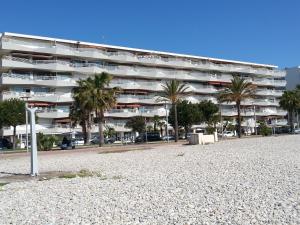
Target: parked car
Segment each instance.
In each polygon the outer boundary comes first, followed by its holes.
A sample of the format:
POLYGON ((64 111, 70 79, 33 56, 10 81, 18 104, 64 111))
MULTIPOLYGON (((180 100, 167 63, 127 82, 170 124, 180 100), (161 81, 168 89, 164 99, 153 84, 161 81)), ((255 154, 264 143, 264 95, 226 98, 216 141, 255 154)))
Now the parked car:
POLYGON ((84 139, 82 138, 76 138, 75 140, 74 138, 75 145, 84 145, 84 139))
POLYGON ((162 139, 164 141, 171 140, 175 140, 175 136, 170 135, 168 136, 163 136, 162 139))
POLYGON ((232 131, 224 131, 223 134, 224 137, 234 137, 235 135, 236 134, 232 131))
POLYGON ((0 138, 0 150, 7 149, 12 149, 13 145, 10 141, 4 138, 0 138))
POLYGON ((153 132, 148 132, 146 137, 146 133, 139 135, 141 136, 136 137, 135 142, 135 143, 139 143, 144 142, 147 140, 149 142, 160 141, 162 140, 159 133, 153 132))
POLYGON ((61 149, 64 150, 75 149, 75 140, 73 139, 69 139, 65 137, 64 137, 60 146, 61 149))
MULTIPOLYGON (((111 137, 109 138, 104 138, 104 143, 107 144, 111 144, 115 142, 115 138, 111 137)), ((99 141, 99 136, 97 136, 95 137, 91 140, 92 145, 93 144, 99 144, 100 140, 99 141)))
POLYGON ((300 134, 300 128, 296 128, 295 130, 294 128, 294 133, 296 134, 300 134))

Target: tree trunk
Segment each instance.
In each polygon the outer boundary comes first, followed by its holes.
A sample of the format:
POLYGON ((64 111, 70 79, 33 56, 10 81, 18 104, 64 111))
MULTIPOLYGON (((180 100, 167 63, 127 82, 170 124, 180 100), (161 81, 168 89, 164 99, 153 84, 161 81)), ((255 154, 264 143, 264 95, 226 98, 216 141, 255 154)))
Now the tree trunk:
POLYGON ((87 129, 86 122, 84 122, 81 124, 84 141, 84 144, 87 144, 87 139, 88 141, 87 134, 87 129))
POLYGON ((16 126, 13 126, 13 149, 16 149, 16 126))
POLYGON ((294 133, 294 117, 293 113, 294 115, 293 110, 292 110, 290 111, 289 112, 289 121, 291 133, 294 133))
POLYGON ((173 103, 175 118, 175 142, 179 141, 178 140, 178 126, 177 111, 177 104, 175 103, 173 103))
POLYGON ((102 147, 104 144, 104 138, 103 129, 103 125, 104 113, 102 109, 100 109, 100 112, 98 114, 98 120, 99 136, 99 147, 102 147))
POLYGON ((163 129, 161 125, 160 128, 160 135, 163 136, 163 129))
POLYGON ((241 112, 240 107, 240 102, 239 101, 237 102, 236 103, 238 114, 238 119, 237 117, 238 121, 238 132, 237 130, 238 134, 238 137, 241 138, 241 117, 240 110, 241 112))
POLYGON ((91 122, 92 124, 91 120, 92 122, 91 114, 89 111, 88 114, 86 126, 86 137, 87 141, 86 139, 86 144, 90 145, 88 144, 90 144, 91 136, 91 122))

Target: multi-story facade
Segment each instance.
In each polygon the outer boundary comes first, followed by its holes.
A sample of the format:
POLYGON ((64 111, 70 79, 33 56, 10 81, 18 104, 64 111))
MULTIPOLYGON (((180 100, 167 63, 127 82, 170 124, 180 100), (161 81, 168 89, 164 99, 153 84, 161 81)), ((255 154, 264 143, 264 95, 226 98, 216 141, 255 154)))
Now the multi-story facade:
MULTIPOLYGON (((0 40, 0 71, 1 75, 0 84, 2 100, 15 97, 19 98, 28 96, 28 102, 39 109, 38 114, 39 125, 37 129, 45 133, 59 133, 70 132, 69 107, 73 100, 71 91, 76 85, 77 79, 84 79, 96 73, 107 72, 114 76, 110 87, 118 86, 124 91, 118 98, 118 103, 117 107, 105 113, 106 123, 114 128, 119 132, 130 132, 124 126, 129 117, 141 115, 147 117, 151 117, 155 115, 165 116, 166 112, 163 104, 156 101, 155 97, 162 89, 161 84, 168 80, 176 79, 188 84, 190 94, 185 98, 192 102, 198 102, 202 100, 210 100, 217 104, 216 95, 219 90, 229 83, 233 75, 238 75, 257 85, 256 98, 242 102, 243 109, 242 113, 245 119, 244 126, 253 126, 254 116, 264 118, 275 118, 280 120, 287 113, 279 108, 278 100, 286 86, 285 71, 278 70, 276 66, 187 55, 145 50, 59 39, 10 33, 2 33, 0 40)), ((220 107, 222 116, 234 117, 238 114, 233 103, 222 103, 220 107)), ((12 130, 7 128, 3 130, 3 135, 11 135, 12 130)), ((16 132, 24 134, 24 127, 20 126, 16 132)))
POLYGON ((287 90, 291 90, 295 89, 297 85, 300 85, 300 66, 295 66, 297 67, 286 68, 286 79, 287 83, 286 88, 287 90))

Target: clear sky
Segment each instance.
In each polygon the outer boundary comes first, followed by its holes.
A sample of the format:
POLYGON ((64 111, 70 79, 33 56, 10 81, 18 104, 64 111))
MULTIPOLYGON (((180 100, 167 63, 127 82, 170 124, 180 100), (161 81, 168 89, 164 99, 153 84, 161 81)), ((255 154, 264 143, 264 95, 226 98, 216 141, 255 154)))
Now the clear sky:
POLYGON ((155 50, 166 51, 212 57, 261 63, 274 64, 280 66, 281 68, 300 65, 300 0, 155 0, 6 0, 2 0, 0 7, 0 33, 4 31, 62 38, 155 50))

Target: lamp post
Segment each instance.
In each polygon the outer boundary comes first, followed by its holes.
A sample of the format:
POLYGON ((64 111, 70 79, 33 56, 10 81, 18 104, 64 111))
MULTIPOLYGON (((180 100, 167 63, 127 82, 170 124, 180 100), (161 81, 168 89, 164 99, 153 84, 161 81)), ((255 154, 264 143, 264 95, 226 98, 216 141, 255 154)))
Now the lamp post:
POLYGON ((28 110, 27 112, 28 104, 28 99, 31 97, 28 95, 24 96, 22 96, 21 99, 25 99, 25 109, 26 107, 25 111, 26 129, 25 127, 26 132, 25 130, 26 134, 26 152, 28 152, 28 110))
POLYGON ((28 108, 26 105, 26 111, 28 111, 30 115, 31 141, 31 170, 30 175, 33 176, 37 176, 38 174, 38 168, 37 151, 37 143, 35 125, 35 116, 36 108, 28 108))

